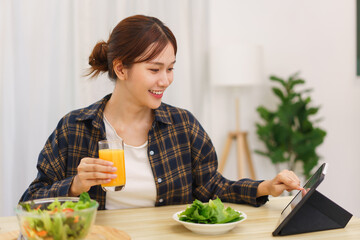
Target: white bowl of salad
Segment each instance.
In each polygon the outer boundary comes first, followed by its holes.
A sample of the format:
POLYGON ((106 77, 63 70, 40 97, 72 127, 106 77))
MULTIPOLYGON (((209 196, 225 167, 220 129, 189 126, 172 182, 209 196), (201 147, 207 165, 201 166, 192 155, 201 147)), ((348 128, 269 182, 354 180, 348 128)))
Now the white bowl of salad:
POLYGON ((235 210, 230 207, 225 208, 223 204, 219 198, 215 199, 216 200, 211 200, 207 203, 203 203, 199 200, 195 200, 192 205, 190 205, 183 211, 178 212, 173 215, 173 219, 178 222, 191 231, 198 234, 211 235, 217 235, 224 234, 236 227, 236 225, 242 222, 247 219, 247 215, 243 212, 235 210))
POLYGON ((59 239, 64 240, 72 240, 85 239, 89 232, 95 220, 97 209, 99 205, 95 200, 91 200, 88 193, 82 193, 79 198, 69 197, 48 198, 31 201, 23 202, 18 205, 15 210, 18 220, 20 228, 20 231, 24 238, 28 240, 44 240, 51 239, 55 240, 59 239))

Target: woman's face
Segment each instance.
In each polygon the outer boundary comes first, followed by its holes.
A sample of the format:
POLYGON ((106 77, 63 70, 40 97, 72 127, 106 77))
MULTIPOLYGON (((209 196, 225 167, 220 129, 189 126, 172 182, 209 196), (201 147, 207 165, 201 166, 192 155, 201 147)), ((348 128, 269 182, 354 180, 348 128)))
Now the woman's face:
POLYGON ((136 63, 131 66, 131 68, 127 69, 127 76, 124 84, 127 89, 131 101, 138 105, 147 107, 152 109, 156 109, 160 106, 163 95, 168 86, 172 83, 173 79, 173 69, 175 62, 175 56, 174 49, 171 43, 169 43, 160 54, 152 60, 145 62, 136 63))

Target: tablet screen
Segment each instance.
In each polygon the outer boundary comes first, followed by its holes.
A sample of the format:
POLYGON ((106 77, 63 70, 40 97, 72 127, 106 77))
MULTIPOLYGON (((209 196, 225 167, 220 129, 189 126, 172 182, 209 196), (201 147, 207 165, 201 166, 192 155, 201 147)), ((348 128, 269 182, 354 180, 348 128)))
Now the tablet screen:
POLYGON ((299 191, 289 204, 288 204, 282 212, 281 215, 279 223, 281 223, 290 213, 305 196, 309 191, 315 188, 319 185, 323 178, 326 172, 327 164, 323 163, 315 173, 306 183, 303 187, 304 189, 299 191))

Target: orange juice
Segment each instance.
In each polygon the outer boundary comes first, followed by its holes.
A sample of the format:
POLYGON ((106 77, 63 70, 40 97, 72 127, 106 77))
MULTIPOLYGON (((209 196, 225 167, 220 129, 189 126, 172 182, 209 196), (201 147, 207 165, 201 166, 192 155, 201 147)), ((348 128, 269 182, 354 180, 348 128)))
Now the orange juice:
POLYGON ((113 166, 117 168, 116 172, 109 173, 112 174, 117 174, 117 178, 113 179, 108 183, 100 185, 103 187, 124 186, 126 182, 125 168, 124 155, 124 150, 120 149, 103 149, 99 150, 99 157, 100 159, 110 161, 114 163, 114 165, 113 166))

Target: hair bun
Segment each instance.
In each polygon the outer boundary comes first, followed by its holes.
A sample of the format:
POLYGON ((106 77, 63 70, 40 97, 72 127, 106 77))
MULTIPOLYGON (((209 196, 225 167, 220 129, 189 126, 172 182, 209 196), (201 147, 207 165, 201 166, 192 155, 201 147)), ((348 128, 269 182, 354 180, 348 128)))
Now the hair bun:
POLYGON ((89 60, 90 70, 88 75, 92 75, 93 78, 101 73, 108 71, 108 65, 107 56, 108 46, 106 42, 102 41, 96 44, 90 56, 89 55, 89 60))

